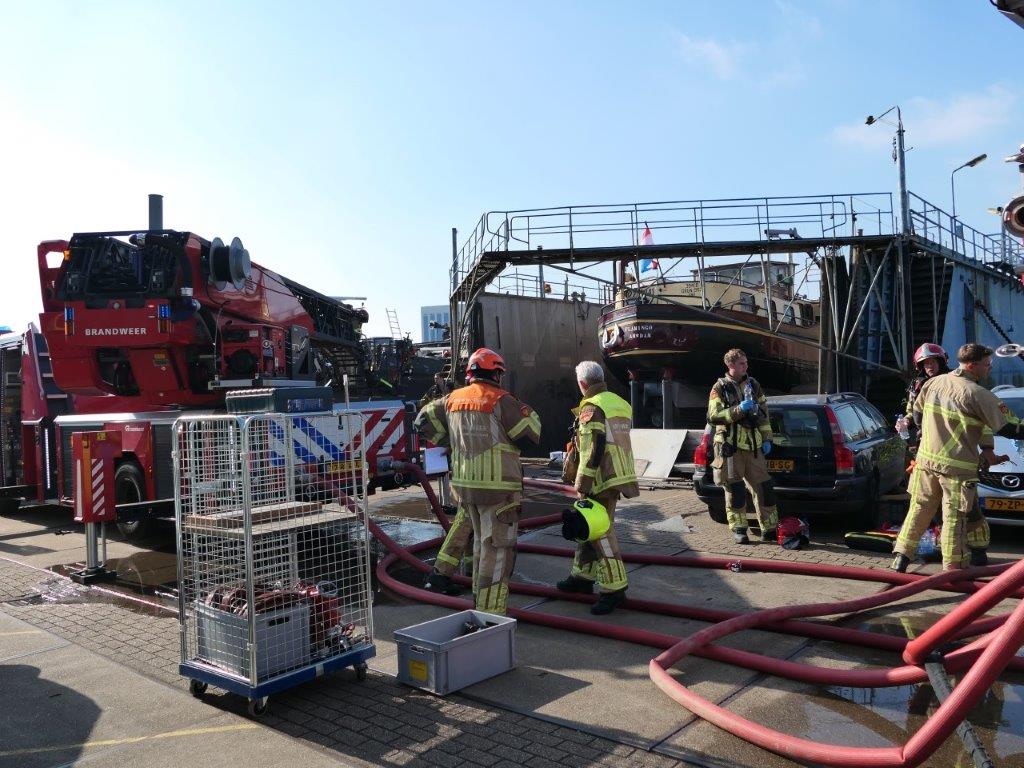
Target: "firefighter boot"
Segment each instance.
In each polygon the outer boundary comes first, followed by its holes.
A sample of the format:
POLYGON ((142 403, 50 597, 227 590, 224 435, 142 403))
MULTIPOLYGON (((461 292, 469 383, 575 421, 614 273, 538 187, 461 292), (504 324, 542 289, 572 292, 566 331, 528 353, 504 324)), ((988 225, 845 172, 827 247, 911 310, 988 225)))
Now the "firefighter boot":
POLYGON ((733 532, 734 542, 738 544, 748 544, 750 543, 749 539, 745 530, 739 529, 735 529, 731 532, 733 532))
POLYGON ((449 577, 434 570, 433 569, 424 581, 423 588, 429 591, 450 596, 457 596, 461 594, 461 590, 449 577))
POLYGON ((626 589, 622 589, 615 591, 602 593, 596 603, 591 606, 590 611, 593 615, 606 615, 610 613, 624 601, 626 596, 626 589))
POLYGON ((911 561, 907 556, 901 553, 897 553, 894 558, 890 566, 890 569, 899 573, 905 573, 911 561))
POLYGON ((762 542, 768 543, 772 543, 777 542, 777 528, 772 528, 767 530, 762 531, 761 536, 762 542))
POLYGON ((989 564, 987 553, 986 549, 976 548, 970 548, 970 564, 972 567, 985 566, 989 564))
POLYGON ((580 577, 570 575, 570 576, 557 582, 556 588, 560 591, 571 593, 589 594, 593 594, 594 582, 580 577))

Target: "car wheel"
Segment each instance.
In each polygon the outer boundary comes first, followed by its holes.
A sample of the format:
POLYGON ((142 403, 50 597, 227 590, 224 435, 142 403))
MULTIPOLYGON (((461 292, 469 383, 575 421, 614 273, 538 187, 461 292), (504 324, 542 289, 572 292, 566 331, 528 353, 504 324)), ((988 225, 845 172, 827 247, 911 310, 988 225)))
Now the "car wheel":
POLYGON ((708 514, 714 522, 721 524, 727 524, 728 521, 726 512, 724 508, 710 505, 708 507, 708 514))
MULTIPOLYGON (((126 462, 117 467, 114 478, 115 492, 115 500, 117 504, 133 503, 146 500, 144 477, 140 468, 134 462, 126 462)), ((139 518, 134 520, 118 521, 117 526, 120 533, 127 541, 137 541, 144 538, 148 534, 151 521, 145 518, 139 518)))
POLYGON ((880 485, 877 475, 872 475, 866 484, 864 501, 855 523, 859 530, 864 531, 874 530, 879 526, 881 518, 880 501, 880 485))

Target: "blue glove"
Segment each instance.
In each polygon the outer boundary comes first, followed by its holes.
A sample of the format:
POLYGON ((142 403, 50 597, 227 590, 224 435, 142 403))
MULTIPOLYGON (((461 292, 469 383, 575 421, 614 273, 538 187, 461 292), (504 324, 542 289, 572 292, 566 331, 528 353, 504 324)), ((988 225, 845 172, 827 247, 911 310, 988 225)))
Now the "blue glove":
POLYGON ((750 399, 744 399, 740 404, 740 408, 744 413, 749 414, 755 412, 757 409, 757 404, 754 400, 750 399))
POLYGON ((768 440, 763 441, 761 446, 761 450, 764 456, 768 456, 772 449, 772 442, 768 440))

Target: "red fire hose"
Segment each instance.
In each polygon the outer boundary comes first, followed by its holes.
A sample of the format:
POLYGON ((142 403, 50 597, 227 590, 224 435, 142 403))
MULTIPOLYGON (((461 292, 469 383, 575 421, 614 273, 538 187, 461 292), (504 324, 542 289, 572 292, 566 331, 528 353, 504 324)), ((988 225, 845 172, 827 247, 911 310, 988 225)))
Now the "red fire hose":
MULTIPOLYGON (((625 562, 850 578, 896 585, 883 593, 838 603, 783 607, 748 613, 697 608, 650 601, 626 600, 625 608, 719 623, 685 638, 599 622, 510 608, 508 614, 522 621, 666 649, 650 663, 650 678, 670 697, 703 718, 744 739, 792 759, 837 766, 917 766, 937 749, 1005 669, 1024 669, 1024 659, 1013 657, 1024 641, 1024 602, 1011 613, 975 620, 1006 597, 1020 597, 1024 588, 1024 563, 943 572, 930 577, 834 566, 757 560, 646 555, 624 555, 625 562), (949 673, 968 670, 959 685, 922 728, 903 747, 863 748, 816 743, 772 730, 734 714, 698 696, 671 677, 667 670, 682 658, 692 654, 799 681, 825 685, 880 687, 917 683, 929 679, 922 660, 936 647, 955 639, 982 636, 970 644, 945 655, 942 662, 949 673), (709 645, 714 641, 741 630, 754 628, 892 650, 902 650, 907 665, 890 669, 837 670, 781 660, 750 652, 709 645), (868 610, 932 589, 973 592, 962 604, 913 641, 798 619, 868 610), (992 582, 976 580, 996 576, 992 582)), ((402 596, 460 610, 473 607, 471 600, 440 595, 402 583, 390 576, 387 570, 399 560, 423 572, 431 568, 414 553, 438 546, 439 537, 406 549, 397 545, 373 521, 367 521, 370 531, 390 552, 377 567, 379 582, 402 596)), ((552 587, 514 583, 509 586, 514 593, 585 602, 594 601, 594 596, 566 594, 552 587)), ((428 479, 416 465, 404 466, 419 479, 441 524, 447 529, 449 523, 437 504, 428 479)), ((557 556, 572 556, 572 548, 519 544, 518 551, 557 556)), ((526 485, 574 497, 575 491, 557 484, 526 480, 526 485)), ((558 522, 560 514, 521 521, 523 529, 558 522)))

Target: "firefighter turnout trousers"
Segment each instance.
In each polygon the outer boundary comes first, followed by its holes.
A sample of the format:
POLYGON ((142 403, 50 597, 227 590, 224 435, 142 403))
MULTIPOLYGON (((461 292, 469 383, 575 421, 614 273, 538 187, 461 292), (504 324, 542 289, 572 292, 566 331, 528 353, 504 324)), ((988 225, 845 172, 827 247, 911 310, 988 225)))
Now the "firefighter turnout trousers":
POLYGON ((728 524, 733 531, 746 531, 748 524, 746 511, 749 493, 762 533, 776 529, 778 522, 775 494, 765 458, 759 450, 736 449, 732 456, 725 456, 724 444, 718 442, 715 446, 715 457, 712 464, 715 482, 723 487, 728 524))
MULTIPOLYGON (((940 544, 944 569, 962 568, 970 561, 966 544, 967 538, 968 515, 974 511, 977 492, 976 481, 945 476, 923 468, 919 465, 914 468, 910 482, 911 497, 909 510, 894 546, 894 552, 902 554, 910 559, 914 559, 920 539, 941 506, 942 513, 942 526, 940 544)), ((982 515, 981 522, 987 530, 987 523, 982 515)), ((974 527, 977 531, 981 526, 976 522, 974 527)))
POLYGON ((464 505, 459 505, 457 513, 451 522, 450 528, 436 557, 434 568, 438 573, 450 577, 456 572, 462 559, 465 554, 473 531, 471 519, 464 505))
POLYGON ((476 610, 502 615, 506 614, 509 589, 509 581, 514 567, 521 498, 516 495, 501 503, 488 505, 467 503, 463 505, 469 516, 475 533, 473 551, 473 572, 472 585, 476 610))
POLYGON ((614 528, 614 514, 619 495, 618 490, 612 489, 592 497, 605 507, 611 524, 605 535, 593 541, 578 543, 571 568, 571 576, 597 583, 599 593, 613 592, 628 588, 628 583, 625 569, 614 528))
POLYGON ((967 545, 970 549, 986 550, 989 546, 991 542, 991 537, 989 525, 976 500, 971 510, 966 517, 966 524, 965 528, 967 545))

